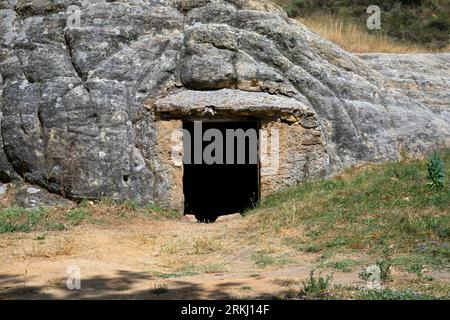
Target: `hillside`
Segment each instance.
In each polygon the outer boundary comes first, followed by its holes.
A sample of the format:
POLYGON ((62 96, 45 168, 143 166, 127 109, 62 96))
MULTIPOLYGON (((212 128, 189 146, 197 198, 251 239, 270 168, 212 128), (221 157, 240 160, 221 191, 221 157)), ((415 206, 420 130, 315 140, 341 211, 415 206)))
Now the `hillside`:
POLYGON ((348 0, 333 1, 329 0, 324 1, 306 0, 273 0, 286 10, 289 16, 298 18, 309 27, 329 39, 336 42, 348 50, 360 52, 403 52, 448 51, 449 47, 450 21, 450 0, 385 0, 376 2, 382 10, 381 23, 381 30, 367 30, 366 21, 368 15, 365 10, 374 2, 367 0, 352 1, 348 0))

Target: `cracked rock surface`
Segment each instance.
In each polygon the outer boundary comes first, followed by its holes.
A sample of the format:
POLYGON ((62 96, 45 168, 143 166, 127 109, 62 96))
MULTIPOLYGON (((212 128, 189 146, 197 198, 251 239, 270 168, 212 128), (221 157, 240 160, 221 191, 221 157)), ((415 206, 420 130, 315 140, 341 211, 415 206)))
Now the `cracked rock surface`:
POLYGON ((0 0, 0 179, 4 181, 23 179, 57 194, 63 188, 65 195, 71 198, 99 198, 105 196, 117 199, 133 198, 142 202, 154 201, 160 178, 155 170, 155 115, 144 106, 146 101, 162 99, 173 92, 193 99, 205 97, 205 91, 232 90, 234 102, 247 101, 249 92, 291 101, 293 105, 316 113, 331 161, 328 169, 329 173, 362 161, 380 161, 397 158, 402 148, 415 155, 450 143, 450 55, 363 55, 358 57, 321 38, 296 21, 290 20, 280 8, 266 1, 246 0, 85 0, 0 0), (73 4, 81 9, 79 27, 67 27, 68 9, 73 4))

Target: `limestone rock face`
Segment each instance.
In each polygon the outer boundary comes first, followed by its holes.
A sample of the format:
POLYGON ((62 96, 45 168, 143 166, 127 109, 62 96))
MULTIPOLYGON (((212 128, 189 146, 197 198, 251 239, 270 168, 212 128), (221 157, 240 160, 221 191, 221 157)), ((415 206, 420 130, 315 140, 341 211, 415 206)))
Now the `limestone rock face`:
POLYGON ((158 200, 160 180, 157 161, 155 111, 144 106, 150 101, 156 105, 169 104, 172 94, 184 95, 193 101, 204 96, 205 91, 232 90, 236 109, 242 108, 238 101, 248 102, 249 93, 288 100, 313 114, 321 131, 330 161, 323 162, 328 173, 362 161, 380 161, 397 158, 402 147, 414 155, 439 146, 450 145, 450 76, 449 69, 450 55, 416 56, 373 55, 357 57, 324 40, 296 21, 288 19, 282 9, 266 1, 246 0, 0 0, 0 179, 5 181, 21 179, 72 198, 98 198, 105 196, 117 199, 133 198, 143 202, 158 200), (79 24, 73 23, 73 5, 80 9, 79 24), (437 73, 429 73, 430 64, 437 73))
POLYGON ((378 71, 385 78, 387 87, 388 86, 393 90, 399 90, 409 98, 419 102, 426 106, 436 113, 447 119, 450 117, 450 53, 444 54, 405 54, 401 55, 391 54, 360 54, 359 57, 363 59, 374 70, 378 71))
POLYGON ((55 194, 50 193, 40 187, 26 184, 27 183, 20 183, 15 186, 13 201, 13 205, 28 209, 44 208, 51 207, 69 207, 75 205, 71 201, 63 198, 55 194))

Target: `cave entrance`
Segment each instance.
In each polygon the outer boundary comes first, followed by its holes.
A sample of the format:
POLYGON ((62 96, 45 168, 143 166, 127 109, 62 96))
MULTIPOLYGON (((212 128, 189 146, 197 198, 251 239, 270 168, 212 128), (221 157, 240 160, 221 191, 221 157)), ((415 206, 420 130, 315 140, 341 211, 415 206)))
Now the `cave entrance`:
POLYGON ((258 146, 259 136, 259 125, 257 121, 229 122, 225 121, 217 122, 183 121, 184 165, 183 184, 184 200, 184 213, 188 215, 194 214, 200 222, 214 222, 218 216, 240 213, 254 206, 259 200, 260 195, 259 184, 259 150, 258 146))

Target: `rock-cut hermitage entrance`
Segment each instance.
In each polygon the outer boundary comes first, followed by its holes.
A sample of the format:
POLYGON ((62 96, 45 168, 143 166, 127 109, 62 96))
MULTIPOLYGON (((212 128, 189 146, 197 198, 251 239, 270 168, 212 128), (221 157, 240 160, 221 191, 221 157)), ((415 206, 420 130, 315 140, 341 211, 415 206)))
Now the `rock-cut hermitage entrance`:
POLYGON ((155 142, 156 150, 156 181, 159 193, 155 198, 164 199, 163 206, 182 211, 186 214, 195 215, 200 222, 213 222, 218 216, 239 213, 251 208, 262 198, 278 190, 323 173, 328 164, 328 157, 321 131, 318 126, 316 114, 309 108, 293 98, 258 92, 245 92, 237 90, 224 89, 215 91, 200 91, 182 90, 147 102, 146 107, 154 115, 156 130, 155 142))

